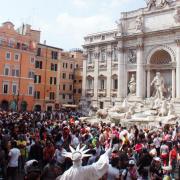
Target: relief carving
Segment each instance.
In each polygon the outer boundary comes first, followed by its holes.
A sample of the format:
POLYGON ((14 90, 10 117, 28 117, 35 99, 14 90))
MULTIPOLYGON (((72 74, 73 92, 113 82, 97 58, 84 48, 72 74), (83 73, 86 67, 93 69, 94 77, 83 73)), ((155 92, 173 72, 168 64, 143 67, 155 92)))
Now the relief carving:
POLYGON ((180 23, 180 7, 177 7, 175 11, 174 19, 176 23, 180 23))
POLYGON ((137 61, 136 54, 136 50, 134 49, 130 49, 128 52, 128 62, 131 64, 136 64, 136 59, 137 61))
POLYGON ((136 19, 136 30, 142 32, 143 32, 143 17, 142 16, 138 16, 136 19))

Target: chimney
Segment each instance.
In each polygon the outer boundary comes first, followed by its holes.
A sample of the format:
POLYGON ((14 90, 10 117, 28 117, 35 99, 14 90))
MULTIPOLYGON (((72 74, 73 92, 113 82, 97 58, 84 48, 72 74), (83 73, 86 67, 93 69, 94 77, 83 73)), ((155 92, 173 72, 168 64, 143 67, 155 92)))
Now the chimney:
POLYGON ((44 45, 46 45, 46 40, 44 40, 44 45))

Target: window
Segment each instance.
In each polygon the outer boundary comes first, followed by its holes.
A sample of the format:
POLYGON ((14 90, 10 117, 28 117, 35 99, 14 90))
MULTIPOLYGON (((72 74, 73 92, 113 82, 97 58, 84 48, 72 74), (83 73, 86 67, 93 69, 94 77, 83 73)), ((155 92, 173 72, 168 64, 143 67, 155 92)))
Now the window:
POLYGON ((57 60, 58 58, 58 52, 56 51, 52 51, 51 54, 51 58, 57 60))
POLYGON ((76 93, 76 89, 74 89, 73 91, 74 95, 76 93))
POLYGON ((72 95, 69 95, 69 99, 72 99, 72 95))
POLYGON ((20 54, 16 53, 15 52, 14 59, 15 61, 19 61, 20 57, 20 54))
POLYGON ((12 93, 13 95, 17 95, 18 93, 18 85, 16 83, 12 83, 12 93))
POLYGON ((76 83, 76 80, 74 80, 74 83, 76 83))
POLYGON ((113 50, 112 55, 113 61, 117 61, 118 60, 117 53, 117 48, 114 47, 113 50))
POLYGON ((66 68, 68 68, 68 63, 66 63, 66 68))
POLYGON ((10 74, 10 67, 9 66, 5 66, 4 69, 4 74, 5 76, 9 76, 10 74))
POLYGON ((28 74, 28 78, 33 78, 34 80, 34 72, 30 70, 28 74))
POLYGON ((1 37, 0 37, 0 44, 1 46, 3 42, 3 38, 1 37))
POLYGON ((37 51, 37 56, 41 56, 41 48, 38 48, 37 51))
POLYGON ((6 52, 6 60, 10 60, 11 58, 11 53, 10 52, 6 52))
POLYGON ((54 85, 56 85, 57 81, 55 76, 54 79, 54 85))
POLYGON ((78 93, 81 94, 82 90, 81 92, 81 89, 78 89, 78 93))
POLYGON ((105 40, 105 36, 103 34, 101 38, 103 40, 105 40))
POLYGON ((51 63, 51 70, 53 71, 57 71, 57 64, 55 64, 51 63))
POLYGON ((70 66, 71 70, 73 68, 73 64, 71 64, 70 66))
POLYGON ((42 61, 36 61, 35 64, 35 68, 43 69, 42 68, 42 61))
POLYGON ((56 81, 57 83, 56 78, 57 77, 50 77, 50 82, 51 86, 52 84, 56 85, 56 81))
POLYGON ((50 100, 54 100, 55 98, 55 93, 54 92, 50 92, 49 96, 50 98, 50 100))
POLYGON ((70 92, 72 89, 72 85, 70 85, 69 88, 70 92))
POLYGON ((118 79, 114 79, 114 89, 117 90, 118 88, 118 79))
POLYGON ((34 83, 41 83, 41 76, 39 75, 34 75, 34 83))
POLYGON ((67 78, 66 77, 66 73, 63 73, 63 79, 67 78))
POLYGON ((6 94, 8 93, 9 89, 9 84, 7 83, 3 83, 3 93, 6 94))
POLYGON ((21 45, 18 41, 16 47, 18 49, 20 49, 21 45))
POLYGON ((65 67, 65 63, 63 63, 63 69, 65 67))
POLYGON ((29 96, 33 96, 34 92, 33 94, 33 86, 31 84, 28 88, 28 94, 29 96))
POLYGON ((66 85, 64 83, 63 85, 63 90, 67 89, 66 88, 66 85))
POLYGON ((79 83, 82 83, 82 80, 79 80, 79 83))
POLYGON ((32 56, 30 58, 30 63, 33 64, 35 63, 35 58, 36 57, 32 56))
POLYGON ((15 42, 15 40, 13 39, 9 39, 8 42, 8 47, 13 47, 15 42))
POLYGON ((78 64, 76 64, 76 68, 78 68, 78 64))
POLYGON ((19 68, 15 68, 13 69, 12 70, 12 76, 19 77, 20 73, 20 72, 19 68))
POLYGON ((28 44, 26 44, 22 43, 22 50, 27 50, 28 48, 28 44))
POLYGON ((93 56, 93 52, 91 50, 88 54, 88 64, 91 64, 92 62, 93 56))
POLYGON ((101 50, 101 62, 105 62, 106 60, 106 52, 103 48, 103 50, 101 50))
POLYGON ((36 99, 40 99, 40 91, 35 91, 34 94, 34 98, 36 99))
POLYGON ((65 94, 64 95, 63 93, 62 98, 65 99, 65 94))
POLYGON ((92 79, 88 79, 88 84, 87 82, 88 88, 89 89, 93 89, 93 80, 92 79))
POLYGON ((105 89, 105 81, 106 80, 102 79, 100 81, 100 89, 103 90, 105 89))

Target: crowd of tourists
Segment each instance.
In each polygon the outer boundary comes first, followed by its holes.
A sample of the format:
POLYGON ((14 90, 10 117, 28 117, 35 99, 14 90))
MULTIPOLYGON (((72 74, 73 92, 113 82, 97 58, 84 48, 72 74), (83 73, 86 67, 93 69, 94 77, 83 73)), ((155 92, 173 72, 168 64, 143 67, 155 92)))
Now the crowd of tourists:
POLYGON ((92 124, 80 120, 81 114, 77 112, 69 110, 62 110, 54 112, 24 112, 20 113, 14 112, 0 111, 0 179, 15 180, 27 179, 28 180, 59 180, 61 175, 72 166, 72 160, 62 155, 64 151, 70 151, 70 146, 75 148, 80 144, 81 146, 86 145, 86 149, 89 149, 88 153, 92 156, 83 158, 82 165, 87 166, 97 162, 100 156, 105 153, 107 149, 111 148, 111 152, 109 158, 109 166, 107 171, 101 179, 104 180, 163 180, 178 179, 180 171, 180 126, 178 122, 172 126, 168 124, 163 126, 160 122, 158 127, 146 129, 141 128, 140 126, 124 127, 120 124, 108 123, 101 122, 92 124))

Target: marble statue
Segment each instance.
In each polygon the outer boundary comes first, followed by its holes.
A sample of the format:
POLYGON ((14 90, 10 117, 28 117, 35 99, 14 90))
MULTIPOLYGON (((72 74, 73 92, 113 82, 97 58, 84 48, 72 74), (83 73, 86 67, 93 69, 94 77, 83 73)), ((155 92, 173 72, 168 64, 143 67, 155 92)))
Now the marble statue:
POLYGON ((169 107, 168 116, 175 115, 176 115, 174 106, 172 102, 169 104, 169 107))
POLYGON ((99 118, 106 119, 108 115, 108 109, 106 107, 105 109, 101 109, 97 110, 96 115, 98 118, 101 117, 99 118))
POLYGON ((131 78, 128 84, 129 91, 130 93, 128 94, 133 95, 136 93, 136 83, 135 76, 136 75, 132 74, 131 78))
POLYGON ((136 19, 136 29, 137 31, 141 31, 142 33, 143 29, 143 17, 142 16, 138 16, 136 19))
POLYGON ((180 23, 180 8, 178 6, 175 11, 174 19, 176 23, 180 23))
POLYGON ((151 86, 154 86, 155 93, 154 97, 156 98, 154 99, 161 99, 161 100, 165 97, 163 96, 164 84, 164 80, 159 71, 158 73, 157 71, 156 75, 151 83, 151 86))
POLYGON ((147 6, 149 11, 151 8, 151 7, 156 6, 156 0, 146 0, 147 6))
POLYGON ((165 99, 162 103, 161 107, 159 111, 159 114, 157 115, 162 116, 166 116, 168 112, 167 105, 167 103, 165 99))
POLYGON ((118 29, 118 35, 121 36, 123 32, 123 25, 121 21, 120 20, 116 21, 116 22, 118 29))
POLYGON ((151 8, 151 7, 155 7, 160 8, 170 4, 172 1, 173 0, 146 0, 146 3, 149 11, 151 8))

